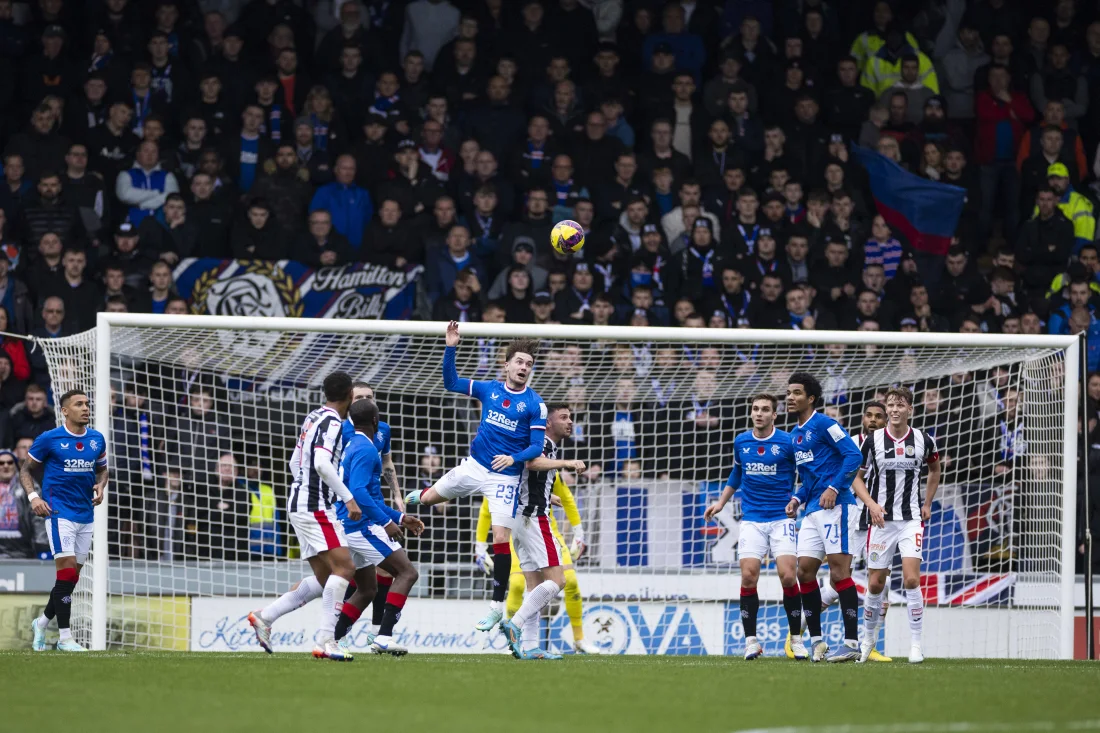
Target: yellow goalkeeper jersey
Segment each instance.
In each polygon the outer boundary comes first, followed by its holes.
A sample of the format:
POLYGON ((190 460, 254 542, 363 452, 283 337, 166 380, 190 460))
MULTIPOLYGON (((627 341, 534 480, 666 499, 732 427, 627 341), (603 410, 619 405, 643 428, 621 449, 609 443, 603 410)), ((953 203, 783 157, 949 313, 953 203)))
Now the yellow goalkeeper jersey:
MULTIPOLYGON (((574 496, 569 488, 562 479, 559 471, 555 479, 552 493, 561 499, 563 509, 570 526, 576 527, 581 525, 581 519, 574 496)), ((475 532, 475 542, 488 542, 491 525, 491 517, 487 500, 483 499, 475 532)), ((553 510, 549 514, 552 532, 557 536, 564 549, 566 546, 556 522, 553 510)))

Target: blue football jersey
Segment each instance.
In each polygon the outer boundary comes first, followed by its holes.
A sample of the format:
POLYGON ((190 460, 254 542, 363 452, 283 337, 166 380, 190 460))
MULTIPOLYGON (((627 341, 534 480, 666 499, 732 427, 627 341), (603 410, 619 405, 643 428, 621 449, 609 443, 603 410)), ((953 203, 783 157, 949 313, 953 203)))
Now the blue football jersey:
POLYGON ((446 390, 464 394, 479 400, 482 407, 482 415, 477 434, 471 444, 470 456, 484 467, 491 469, 493 457, 497 455, 522 456, 513 465, 498 472, 505 475, 520 475, 525 468, 524 462, 541 456, 546 427, 547 409, 540 396, 530 386, 519 392, 512 392, 502 381, 478 381, 458 378, 455 365, 455 348, 446 348, 444 362, 444 381, 446 390))
POLYGON ((815 411, 805 424, 795 427, 790 433, 795 460, 801 485, 795 494, 804 505, 806 515, 820 510, 819 497, 830 486, 838 492, 837 505, 844 504, 854 505, 856 501, 851 485, 862 459, 861 453, 848 434, 836 420, 815 411))
POLYGON ((738 435, 734 442, 734 464, 727 485, 737 490, 737 495, 740 499, 744 520, 754 522, 770 522, 786 519, 785 509, 793 493, 795 472, 794 457, 790 434, 774 428, 769 438, 757 438, 751 430, 738 435))
MULTIPOLYGON (((381 456, 389 455, 391 451, 391 429, 387 422, 379 421, 377 432, 370 438, 381 456)), ((345 445, 350 441, 356 432, 350 419, 345 419, 342 425, 342 435, 345 445)))
POLYGON ((385 525, 392 521, 399 521, 402 514, 386 505, 382 496, 380 480, 381 476, 381 457, 373 442, 364 433, 355 432, 345 447, 340 469, 341 477, 362 511, 362 518, 355 522, 349 521, 346 506, 341 500, 335 503, 337 516, 344 524, 345 532, 351 533, 364 530, 372 524, 385 525))
POLYGON ((29 451, 30 458, 45 466, 42 481, 42 497, 49 505, 54 516, 78 523, 92 523, 94 514, 93 507, 95 476, 97 467, 107 466, 106 443, 100 431, 89 428, 81 435, 74 435, 63 425, 37 436, 29 451))

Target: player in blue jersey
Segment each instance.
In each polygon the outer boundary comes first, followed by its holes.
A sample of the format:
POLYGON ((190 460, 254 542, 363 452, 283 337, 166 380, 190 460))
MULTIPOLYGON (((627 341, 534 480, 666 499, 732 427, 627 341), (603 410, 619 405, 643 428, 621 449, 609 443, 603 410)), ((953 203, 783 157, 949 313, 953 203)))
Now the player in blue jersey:
MULTIPOLYGON (((404 513, 405 505, 400 489, 391 449, 391 430, 389 424, 380 420, 377 429, 368 436, 381 456, 381 483, 384 495, 388 492, 388 499, 397 511, 404 513)), ((355 580, 350 584, 344 600, 363 611, 373 598, 377 601, 372 605, 371 629, 367 638, 371 638, 376 634, 383 620, 386 595, 393 581, 391 576, 381 568, 375 568, 377 587, 368 594, 363 593, 357 596, 358 584, 355 580)), ((377 403, 373 389, 368 382, 354 381, 352 393, 352 404, 360 400, 366 399, 377 403)), ((350 418, 342 424, 342 434, 346 445, 354 436, 356 431, 350 418)), ((344 647, 351 641, 345 635, 344 647)))
POLYGON ((341 466, 341 475, 363 513, 358 520, 351 520, 342 502, 336 504, 337 516, 341 519, 356 569, 355 578, 357 588, 350 601, 343 604, 334 634, 337 640, 343 639, 378 590, 375 575, 375 566, 385 568, 392 581, 381 604, 384 612, 378 632, 371 640, 372 652, 403 656, 408 649, 392 641, 392 631, 412 587, 418 579, 418 573, 398 541, 404 528, 418 536, 424 529, 422 521, 386 505, 381 491, 382 460, 374 440, 379 431, 378 408, 373 399, 364 398, 352 404, 348 414, 355 430, 346 446, 341 466), (362 606, 351 602, 360 599, 362 606))
POLYGON ((789 621, 790 637, 798 659, 806 659, 808 654, 799 636, 802 608, 796 581, 796 530, 794 521, 786 515, 786 509, 794 489, 794 454, 789 434, 775 427, 777 400, 773 395, 762 393, 751 398, 752 430, 741 433, 734 441, 733 468, 720 498, 706 509, 704 516, 708 521, 716 516, 738 492, 743 514, 738 544, 741 575, 740 610, 746 641, 745 660, 755 659, 764 653, 756 633, 759 600, 757 586, 762 559, 770 553, 775 560, 784 594, 784 608, 789 621))
POLYGON ((90 428, 91 412, 88 395, 80 390, 71 390, 61 396, 59 403, 64 420, 62 426, 43 433, 33 443, 21 468, 20 480, 36 515, 47 519, 49 543, 55 561, 56 579, 43 615, 32 621, 33 640, 32 646, 35 651, 45 650, 45 631, 50 619, 56 615, 60 634, 57 650, 75 652, 87 651, 72 637, 70 629, 72 595, 92 544, 94 507, 102 503, 108 472, 105 439, 99 431, 90 428), (35 491, 34 475, 40 468, 42 472, 41 484, 42 496, 35 491))
POLYGON ((526 462, 541 456, 546 428, 547 408, 537 393, 528 386, 538 348, 538 341, 526 339, 513 341, 507 348, 504 368, 505 380, 481 381, 458 378, 455 355, 460 341, 458 322, 451 321, 446 330, 443 370, 445 390, 473 397, 481 402, 482 416, 477 433, 470 447, 470 455, 428 489, 413 492, 406 497, 407 504, 433 505, 473 494, 482 494, 488 500, 492 523, 494 560, 493 571, 493 594, 488 614, 475 625, 478 630, 489 631, 502 619, 511 570, 510 537, 517 520, 519 493, 526 462))
POLYGON ((843 647, 827 658, 831 663, 858 659, 858 594, 851 576, 852 551, 859 541, 858 533, 859 513, 851 486, 862 459, 860 451, 838 421, 816 411, 822 400, 822 389, 818 380, 808 373, 798 372, 789 377, 787 392, 788 412, 797 418, 797 424, 790 434, 801 485, 787 505, 787 515, 794 519, 800 506, 804 506, 805 512, 797 542, 799 590, 812 644, 812 661, 822 661, 830 649, 822 639, 821 622, 821 595, 816 576, 823 559, 828 558, 831 583, 839 595, 845 638, 843 647))

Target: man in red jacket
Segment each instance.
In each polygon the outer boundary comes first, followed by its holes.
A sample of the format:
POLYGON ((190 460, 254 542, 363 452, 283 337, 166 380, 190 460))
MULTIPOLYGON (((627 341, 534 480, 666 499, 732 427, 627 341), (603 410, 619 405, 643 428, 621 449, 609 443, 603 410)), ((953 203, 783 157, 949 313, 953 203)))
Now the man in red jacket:
POLYGON ((1018 207, 1020 180, 1015 164, 1015 159, 1021 138, 1036 115, 1026 95, 1011 89, 1011 73, 1006 65, 990 64, 988 74, 989 88, 978 93, 975 99, 977 130, 975 149, 976 162, 980 165, 983 203, 979 223, 979 246, 985 248, 990 233, 994 208, 999 199, 1003 211, 1004 235, 1007 241, 1014 242, 1019 218, 1018 207))

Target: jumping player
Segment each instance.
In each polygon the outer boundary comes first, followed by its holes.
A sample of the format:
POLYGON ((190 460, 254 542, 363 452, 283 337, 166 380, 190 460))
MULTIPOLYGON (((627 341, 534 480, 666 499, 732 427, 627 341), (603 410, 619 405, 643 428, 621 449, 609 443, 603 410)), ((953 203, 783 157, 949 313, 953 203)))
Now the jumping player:
POLYGON ((812 661, 822 661, 830 649, 822 639, 821 622, 821 596, 816 577, 823 559, 828 559, 832 584, 839 594, 845 633, 844 646, 828 658, 831 662, 851 661, 859 656, 858 637, 858 594, 851 576, 851 554, 853 546, 858 540, 858 514, 851 486, 860 462, 860 453, 846 431, 835 420, 815 410, 821 399, 822 389, 818 380, 808 373, 798 372, 789 377, 787 392, 788 411, 797 418, 797 425, 791 432, 795 461, 802 484, 787 506, 786 514, 793 519, 802 505, 806 509, 797 543, 799 588, 812 642, 812 661))
POLYGON ((323 387, 326 403, 306 416, 289 465, 293 479, 288 502, 288 517, 297 537, 303 558, 307 559, 313 572, 290 591, 263 609, 249 614, 248 619, 262 648, 271 654, 271 625, 279 618, 318 597, 322 597, 321 618, 313 657, 351 662, 351 653, 339 647, 334 639, 334 629, 346 592, 355 570, 341 522, 337 520, 334 504, 336 498, 344 502, 349 518, 357 522, 363 513, 338 473, 343 447, 342 424, 351 403, 352 379, 344 372, 335 372, 324 378, 323 387))
POLYGON ((789 434, 775 427, 777 400, 773 395, 761 393, 751 398, 752 430, 741 433, 734 441, 733 468, 721 496, 705 510, 704 517, 708 522, 721 511, 736 492, 740 490, 743 519, 740 526, 739 550, 741 575, 740 609, 746 640, 745 660, 751 660, 763 655, 763 648, 757 638, 757 618, 759 607, 757 587, 762 559, 769 554, 774 558, 783 590, 785 610, 789 625, 788 641, 796 659, 807 659, 808 654, 800 635, 802 606, 796 578, 796 523, 785 513, 794 489, 794 452, 789 434))
POLYGON ((32 621, 33 651, 45 651, 45 631, 50 619, 56 615, 60 635, 57 650, 69 652, 87 651, 71 636, 71 599, 92 544, 94 508, 102 503, 108 476, 106 445, 103 434, 89 427, 91 411, 88 395, 80 390, 70 390, 61 396, 59 403, 64 420, 62 425, 38 436, 34 441, 20 470, 20 481, 37 516, 47 519, 49 545, 55 561, 56 577, 44 614, 32 621), (41 470, 42 495, 35 491, 33 472, 41 470))
POLYGON ((418 536, 425 528, 421 520, 386 506, 381 493, 382 460, 371 436, 379 432, 377 405, 371 399, 361 399, 349 408, 349 417, 355 429, 350 441, 346 443, 340 471, 351 493, 363 511, 363 517, 357 521, 351 519, 343 503, 336 502, 337 516, 341 519, 355 566, 356 592, 352 594, 351 601, 343 603, 335 629, 335 638, 340 641, 359 617, 366 604, 358 605, 352 602, 358 598, 369 601, 378 587, 374 577, 375 565, 385 568, 392 579, 384 600, 374 602, 384 608, 383 618, 376 636, 371 641, 371 651, 402 657, 408 650, 392 640, 393 627, 419 574, 397 541, 403 528, 418 536))
POLYGON ((538 347, 535 340, 514 340, 506 350, 504 381, 478 381, 459 378, 456 366, 456 354, 460 339, 458 322, 452 321, 446 331, 443 368, 445 389, 477 399, 481 402, 482 416, 478 431, 470 446, 470 455, 428 489, 414 491, 406 497, 407 505, 433 505, 477 493, 488 499, 492 518, 494 560, 493 575, 493 593, 489 611, 476 625, 477 630, 488 631, 502 620, 511 567, 509 541, 516 522, 519 493, 526 462, 539 457, 542 453, 547 414, 546 407, 539 395, 527 385, 533 369, 538 347))

